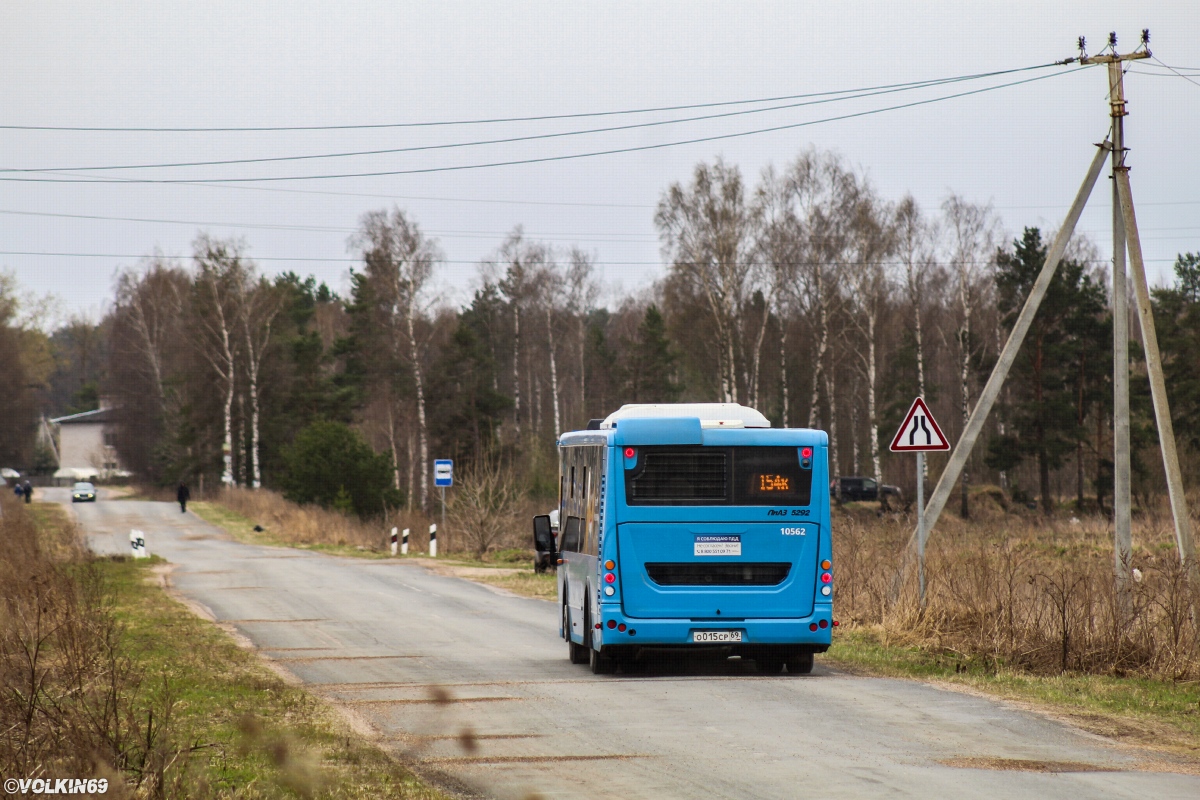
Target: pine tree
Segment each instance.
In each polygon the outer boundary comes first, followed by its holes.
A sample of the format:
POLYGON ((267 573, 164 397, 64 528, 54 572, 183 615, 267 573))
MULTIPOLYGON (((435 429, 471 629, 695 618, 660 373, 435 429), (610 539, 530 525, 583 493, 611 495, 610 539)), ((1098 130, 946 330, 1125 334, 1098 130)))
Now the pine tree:
POLYGON ((675 380, 677 358, 667 336, 664 318, 656 305, 650 304, 638 329, 635 340, 629 346, 630 355, 625 383, 625 402, 636 403, 668 403, 676 401, 682 392, 682 388, 675 380))
MULTIPOLYGON (((1094 402, 1097 371, 1102 371, 1107 350, 1105 339, 1097 332, 1103 329, 1106 301, 1103 287, 1086 274, 1082 263, 1063 259, 1057 269, 1009 376, 1011 406, 1007 415, 1012 424, 1006 435, 990 440, 987 465, 998 470, 1011 470, 1026 458, 1036 460, 1042 511, 1051 514, 1054 504, 1050 489, 1050 472, 1061 467, 1067 454, 1078 450, 1086 434, 1082 419, 1090 402, 1094 402)), ((1013 252, 998 251, 996 259, 996 284, 1003 325, 1011 329, 1043 265, 1048 251, 1037 228, 1026 228, 1022 237, 1013 243, 1013 252)))

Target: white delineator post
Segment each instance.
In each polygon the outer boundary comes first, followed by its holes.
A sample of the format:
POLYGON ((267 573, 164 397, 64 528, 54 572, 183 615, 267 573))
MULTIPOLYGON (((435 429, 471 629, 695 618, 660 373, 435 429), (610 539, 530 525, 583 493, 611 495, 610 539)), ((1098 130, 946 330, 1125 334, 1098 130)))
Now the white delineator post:
POLYGON ((437 557, 437 524, 431 524, 429 528, 429 556, 435 558, 437 557))
POLYGON ((139 530, 133 529, 130 532, 130 540, 132 555, 133 558, 147 558, 149 555, 146 548, 145 537, 145 533, 139 530))
POLYGON ((410 529, 407 528, 402 530, 401 555, 407 555, 409 548, 409 541, 410 529))
POLYGON ((397 527, 392 527, 390 535, 390 544, 391 554, 393 557, 397 555, 398 545, 398 531, 397 527))

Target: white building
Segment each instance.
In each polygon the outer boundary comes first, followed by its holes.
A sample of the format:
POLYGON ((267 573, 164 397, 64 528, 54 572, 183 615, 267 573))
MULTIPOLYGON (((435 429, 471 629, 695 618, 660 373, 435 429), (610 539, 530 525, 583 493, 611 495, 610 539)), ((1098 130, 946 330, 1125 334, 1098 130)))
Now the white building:
POLYGON ((56 482, 107 480, 113 477, 130 475, 120 465, 114 445, 115 416, 111 408, 102 402, 100 409, 62 417, 50 420, 58 432, 59 469, 54 476, 56 482))

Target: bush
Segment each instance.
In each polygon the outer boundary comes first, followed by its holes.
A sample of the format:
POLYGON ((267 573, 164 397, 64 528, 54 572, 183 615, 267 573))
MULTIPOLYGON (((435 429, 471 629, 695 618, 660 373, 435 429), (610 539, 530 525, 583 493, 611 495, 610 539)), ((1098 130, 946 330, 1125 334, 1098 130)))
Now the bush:
POLYGON ((356 432, 344 424, 333 422, 314 422, 300 431, 293 443, 283 451, 284 470, 281 486, 287 499, 300 503, 315 503, 323 507, 352 510, 361 517, 383 512, 385 507, 397 507, 403 503, 403 495, 392 487, 393 467, 388 455, 375 453, 356 432))

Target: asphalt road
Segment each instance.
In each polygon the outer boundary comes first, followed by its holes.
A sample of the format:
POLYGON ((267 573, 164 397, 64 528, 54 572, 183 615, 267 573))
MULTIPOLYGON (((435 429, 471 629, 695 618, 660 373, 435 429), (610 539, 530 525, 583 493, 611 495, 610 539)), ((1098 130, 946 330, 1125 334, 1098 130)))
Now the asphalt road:
MULTIPOLYGON (((263 653, 322 695, 345 706, 376 730, 383 745, 405 753, 425 775, 448 778, 492 798, 524 798, 535 792, 544 798, 866 798, 889 797, 994 798, 1200 798, 1200 777, 1157 771, 1146 754, 1001 703, 908 681, 854 677, 818 665, 811 676, 761 676, 734 661, 673 671, 666 665, 632 676, 592 676, 586 667, 568 664, 565 644, 557 637, 558 611, 553 603, 521 598, 463 580, 438 576, 413 563, 333 557, 295 550, 243 545, 174 504, 101 499, 99 503, 72 505, 96 552, 127 553, 129 528, 145 530, 148 549, 176 564, 171 582, 180 593, 238 631, 263 653), (468 727, 475 735, 473 748, 464 747, 458 736, 468 727)), ((67 490, 41 490, 42 498, 70 503, 67 490)))

